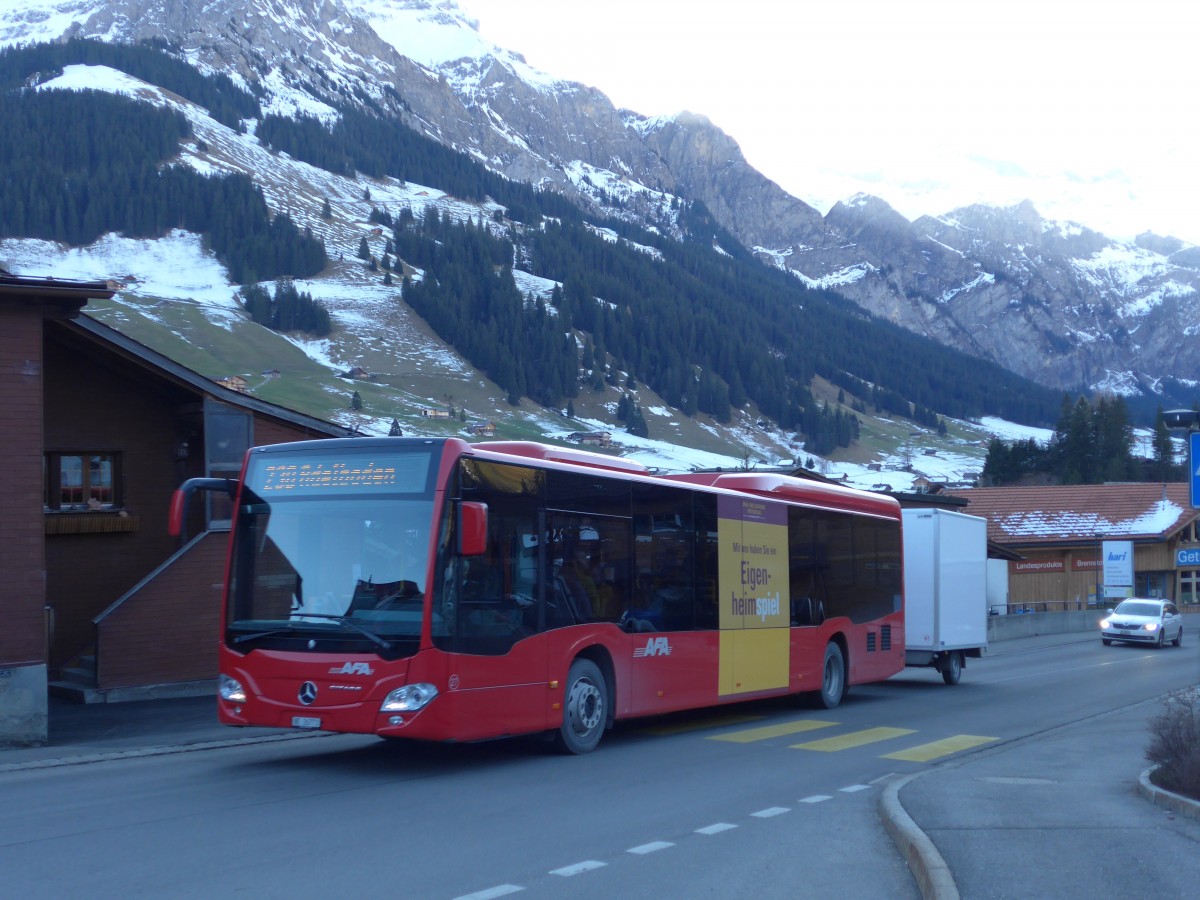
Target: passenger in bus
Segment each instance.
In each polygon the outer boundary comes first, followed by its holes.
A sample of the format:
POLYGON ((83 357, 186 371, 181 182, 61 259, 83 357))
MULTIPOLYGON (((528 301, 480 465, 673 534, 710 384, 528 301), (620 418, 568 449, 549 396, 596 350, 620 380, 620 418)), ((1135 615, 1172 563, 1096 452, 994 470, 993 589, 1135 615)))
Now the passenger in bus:
POLYGON ((587 597, 588 618, 602 620, 616 620, 620 612, 616 607, 611 579, 606 579, 598 541, 582 539, 576 541, 569 561, 563 570, 564 578, 574 592, 582 592, 587 597))

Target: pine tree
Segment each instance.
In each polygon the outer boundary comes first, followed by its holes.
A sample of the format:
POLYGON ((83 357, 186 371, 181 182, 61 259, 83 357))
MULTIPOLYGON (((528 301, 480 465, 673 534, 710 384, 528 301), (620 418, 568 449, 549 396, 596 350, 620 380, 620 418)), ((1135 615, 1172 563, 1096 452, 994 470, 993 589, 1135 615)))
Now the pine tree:
POLYGON ((1156 412, 1152 440, 1152 473, 1155 480, 1164 482, 1175 479, 1176 467, 1174 459, 1174 446, 1170 432, 1165 423, 1162 406, 1158 405, 1156 412))
POLYGON ((352 409, 358 411, 363 409, 363 401, 358 391, 353 391, 350 405, 352 409))
POLYGON ((626 429, 629 434, 640 437, 649 437, 648 426, 639 404, 633 403, 630 408, 629 413, 629 421, 626 429))
POLYGON ((393 418, 388 434, 388 435, 393 437, 402 436, 403 434, 402 430, 396 418, 393 418))

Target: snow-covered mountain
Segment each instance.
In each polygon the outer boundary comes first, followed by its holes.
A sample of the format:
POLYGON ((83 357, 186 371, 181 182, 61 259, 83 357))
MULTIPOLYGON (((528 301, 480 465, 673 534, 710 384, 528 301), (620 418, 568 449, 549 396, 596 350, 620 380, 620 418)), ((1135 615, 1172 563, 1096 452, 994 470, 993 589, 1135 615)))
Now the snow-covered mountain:
MULTIPOLYGON (((1129 245, 1069 223, 1046 221, 1027 203, 1011 208, 973 207, 910 223, 879 199, 860 195, 837 205, 824 217, 748 166, 735 141, 698 113, 653 119, 615 108, 601 92, 534 70, 518 55, 487 43, 453 0, 214 0, 205 3, 152 0, 0 0, 0 44, 28 43, 77 36, 117 41, 166 40, 202 69, 224 73, 262 93, 265 112, 334 119, 336 103, 368 103, 511 178, 553 188, 592 208, 670 233, 675 197, 701 201, 733 236, 765 260, 790 272, 806 284, 831 288, 885 319, 1054 387, 1071 391, 1090 388, 1133 394, 1189 389, 1200 374, 1200 343, 1180 339, 1200 328, 1200 248, 1150 234, 1129 245)), ((236 165, 256 172, 273 207, 293 212, 306 203, 294 182, 274 182, 244 160, 236 165)), ((196 151, 190 159, 196 167, 225 165, 210 152, 196 151)), ((210 127, 193 119, 199 137, 210 127)), ((1167 406, 1182 402, 1168 393, 1167 406)))

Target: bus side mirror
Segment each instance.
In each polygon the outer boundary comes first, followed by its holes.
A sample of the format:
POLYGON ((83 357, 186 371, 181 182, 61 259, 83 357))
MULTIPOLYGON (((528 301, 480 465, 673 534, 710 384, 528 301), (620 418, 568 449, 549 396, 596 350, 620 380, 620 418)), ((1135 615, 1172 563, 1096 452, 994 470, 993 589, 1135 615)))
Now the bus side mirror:
POLYGON ((231 499, 235 497, 237 482, 231 479, 217 478, 193 478, 185 481, 173 494, 169 510, 168 533, 174 537, 183 536, 189 502, 192 495, 198 490, 213 491, 222 491, 228 494, 231 499))
POLYGON ((459 554, 463 556, 478 556, 486 553, 487 543, 488 508, 486 503, 474 501, 463 501, 458 504, 458 517, 459 554))

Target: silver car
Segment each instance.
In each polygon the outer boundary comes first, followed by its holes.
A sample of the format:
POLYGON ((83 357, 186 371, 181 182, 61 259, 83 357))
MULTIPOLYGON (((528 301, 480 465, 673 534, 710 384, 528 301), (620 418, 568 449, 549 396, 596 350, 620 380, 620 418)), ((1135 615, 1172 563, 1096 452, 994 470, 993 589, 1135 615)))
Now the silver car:
POLYGON ((1138 598, 1127 598, 1114 609, 1108 610, 1108 615, 1100 623, 1102 643, 1109 646, 1115 641, 1135 643, 1150 643, 1160 648, 1168 641, 1177 647, 1181 645, 1183 634, 1183 621, 1181 613, 1174 603, 1166 600, 1138 598))

